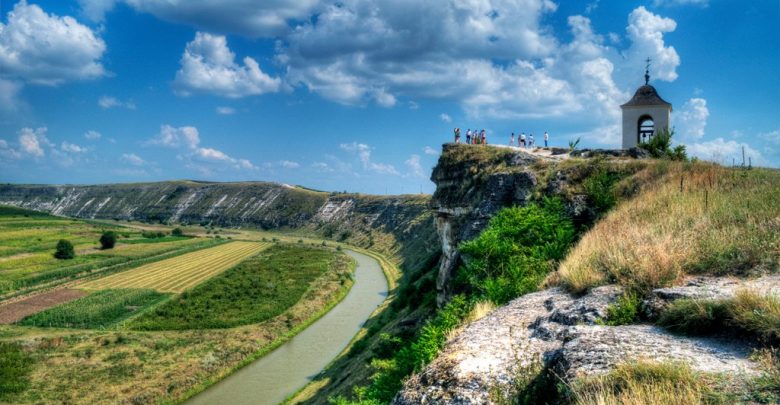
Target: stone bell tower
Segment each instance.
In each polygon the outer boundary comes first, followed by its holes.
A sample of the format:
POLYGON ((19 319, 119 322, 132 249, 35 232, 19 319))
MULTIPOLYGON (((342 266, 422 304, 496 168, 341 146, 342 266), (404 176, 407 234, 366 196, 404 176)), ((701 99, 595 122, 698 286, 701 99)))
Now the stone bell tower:
POLYGON ((622 148, 627 149, 636 146, 640 143, 648 141, 660 131, 669 128, 672 109, 672 105, 661 98, 654 87, 649 84, 650 75, 649 74, 650 61, 648 57, 645 75, 645 85, 641 86, 627 103, 621 105, 622 113, 622 148))

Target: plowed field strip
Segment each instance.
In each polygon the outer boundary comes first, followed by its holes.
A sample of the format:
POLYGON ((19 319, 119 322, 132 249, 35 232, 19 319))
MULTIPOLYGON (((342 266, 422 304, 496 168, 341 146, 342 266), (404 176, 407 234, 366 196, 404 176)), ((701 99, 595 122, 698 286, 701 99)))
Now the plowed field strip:
POLYGON ((249 242, 233 242, 205 249, 145 265, 128 271, 85 283, 79 288, 90 289, 127 288, 151 288, 161 292, 170 292, 179 293, 194 286, 235 265, 247 258, 265 249, 269 244, 249 242))

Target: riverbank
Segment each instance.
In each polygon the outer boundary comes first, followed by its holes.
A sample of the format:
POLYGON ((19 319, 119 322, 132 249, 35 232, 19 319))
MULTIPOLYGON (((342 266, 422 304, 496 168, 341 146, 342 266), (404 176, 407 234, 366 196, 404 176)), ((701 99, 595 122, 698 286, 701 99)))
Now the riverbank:
POLYGON ((386 300, 388 284, 379 262, 371 256, 353 251, 346 251, 357 263, 354 286, 342 301, 299 334, 286 343, 216 384, 211 388, 186 403, 193 405, 216 403, 247 404, 277 404, 309 382, 312 375, 316 375, 350 344, 353 338, 360 330, 365 320, 386 300))

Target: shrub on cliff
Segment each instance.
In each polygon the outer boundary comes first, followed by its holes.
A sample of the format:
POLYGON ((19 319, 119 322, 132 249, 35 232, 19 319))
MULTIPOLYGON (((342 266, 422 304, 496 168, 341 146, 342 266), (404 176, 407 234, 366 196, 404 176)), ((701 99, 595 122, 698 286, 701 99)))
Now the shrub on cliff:
POLYGON ((460 283, 476 292, 477 296, 483 297, 498 304, 502 304, 516 297, 536 290, 541 282, 550 271, 554 269, 554 262, 562 260, 574 240, 575 234, 573 223, 566 213, 563 203, 558 199, 546 199, 542 203, 519 207, 505 208, 492 218, 488 227, 476 238, 461 245, 460 250, 465 256, 466 265, 462 266, 459 272, 460 283))
POLYGON ((673 130, 664 129, 657 132, 655 136, 651 137, 648 141, 640 144, 640 148, 647 150, 652 157, 657 158, 667 158, 673 160, 678 160, 682 161, 687 160, 687 155, 685 145, 679 145, 673 148, 671 146, 671 139, 674 134, 673 130))

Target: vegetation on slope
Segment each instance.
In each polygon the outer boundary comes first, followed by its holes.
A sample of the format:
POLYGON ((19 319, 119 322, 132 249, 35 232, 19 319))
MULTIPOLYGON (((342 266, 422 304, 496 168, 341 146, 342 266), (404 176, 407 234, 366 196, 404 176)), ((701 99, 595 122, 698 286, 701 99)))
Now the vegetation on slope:
POLYGON ((116 289, 100 291, 76 300, 32 315, 19 322, 21 325, 49 327, 87 328, 104 328, 114 325, 136 313, 167 298, 169 294, 164 294, 148 289, 116 289))
POLYGON ((586 234, 562 264, 557 276, 560 283, 573 292, 580 293, 599 285, 616 282, 644 294, 654 288, 672 285, 687 274, 740 275, 777 271, 780 252, 777 247, 780 242, 780 205, 780 172, 767 169, 742 170, 730 169, 707 163, 674 163, 659 161, 653 169, 660 179, 645 187, 639 196, 624 203, 586 234))
POLYGON ((332 250, 296 245, 277 245, 264 252, 245 261, 133 320, 128 327, 139 330, 170 330, 224 328, 261 322, 279 315, 299 301, 315 279, 334 266, 338 268, 337 272, 344 283, 350 277, 348 257, 332 250))

